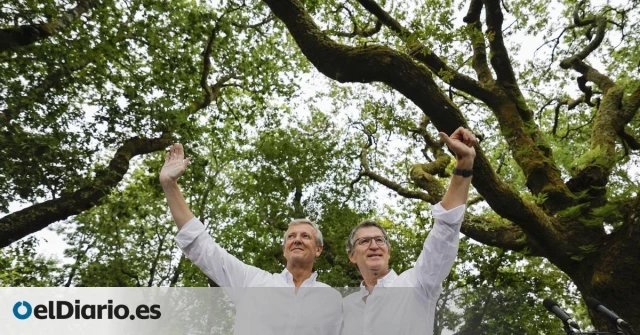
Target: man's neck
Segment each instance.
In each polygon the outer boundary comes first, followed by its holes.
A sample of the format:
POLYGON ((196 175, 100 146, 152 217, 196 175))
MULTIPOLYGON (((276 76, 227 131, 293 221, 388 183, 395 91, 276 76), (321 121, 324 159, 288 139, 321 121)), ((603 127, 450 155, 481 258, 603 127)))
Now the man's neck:
POLYGON ((312 264, 310 267, 300 266, 299 266, 288 264, 287 266, 287 270, 291 273, 295 287, 298 288, 301 286, 304 281, 311 277, 312 271, 312 264))
POLYGON ((376 286, 379 279, 382 278, 387 275, 390 271, 389 268, 377 271, 373 271, 369 270, 365 272, 362 273, 364 284, 368 291, 371 293, 374 287, 376 286))

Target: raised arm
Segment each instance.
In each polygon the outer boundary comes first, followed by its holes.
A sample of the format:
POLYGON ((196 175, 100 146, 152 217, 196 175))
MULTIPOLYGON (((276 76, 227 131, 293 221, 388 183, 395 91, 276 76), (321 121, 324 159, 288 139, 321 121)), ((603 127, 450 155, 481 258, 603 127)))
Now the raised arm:
POLYGON ((183 253, 210 278, 222 287, 247 287, 258 274, 268 275, 264 271, 244 263, 219 246, 206 231, 203 225, 193 214, 187 204, 177 183, 178 178, 185 172, 191 159, 184 159, 184 151, 181 144, 174 144, 167 153, 165 163, 161 170, 159 178, 174 220, 179 230, 176 240, 183 253))
POLYGON ((442 290, 441 283, 449 274, 457 256, 458 250, 460 226, 463 220, 471 181, 470 170, 472 170, 475 153, 476 138, 472 132, 463 128, 459 128, 450 136, 440 133, 441 138, 455 154, 457 160, 456 169, 462 171, 456 171, 451 180, 450 185, 441 202, 433 207, 432 211, 435 223, 423 245, 423 249, 416 263, 415 272, 417 281, 425 293, 428 299, 437 299, 442 290))
MULTIPOLYGON (((470 130, 460 127, 450 136, 444 133, 439 133, 440 138, 445 142, 450 149, 456 156, 456 171, 472 171, 473 165, 476 154, 474 146, 477 142, 475 135, 470 130)), ((442 207, 447 210, 452 209, 461 205, 466 204, 467 199, 471 182, 471 178, 456 174, 454 170, 454 174, 451 180, 450 185, 441 202, 442 207)))
POLYGON ((165 162, 160 172, 159 179, 166 197, 168 205, 178 229, 180 229, 190 220, 194 217, 183 196, 177 181, 180 176, 185 172, 191 158, 184 159, 184 151, 181 144, 174 144, 167 153, 165 162))

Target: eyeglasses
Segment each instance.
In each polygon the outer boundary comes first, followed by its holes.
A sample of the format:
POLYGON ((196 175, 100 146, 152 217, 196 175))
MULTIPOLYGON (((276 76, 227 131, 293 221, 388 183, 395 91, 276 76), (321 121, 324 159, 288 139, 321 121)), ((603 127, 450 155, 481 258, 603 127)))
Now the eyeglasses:
POLYGON ((372 239, 373 240, 374 240, 377 245, 380 246, 387 246, 387 240, 382 236, 375 236, 373 237, 363 237, 359 238, 355 241, 355 245, 362 246, 369 246, 372 239))

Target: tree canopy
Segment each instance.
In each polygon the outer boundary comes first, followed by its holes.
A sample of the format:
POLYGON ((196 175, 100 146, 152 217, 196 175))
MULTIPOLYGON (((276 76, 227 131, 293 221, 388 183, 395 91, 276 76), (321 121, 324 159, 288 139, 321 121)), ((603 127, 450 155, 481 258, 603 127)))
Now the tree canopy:
MULTIPOLYGON (((15 270, 0 278, 5 285, 127 286, 204 285, 208 282, 178 251, 172 238, 175 233, 157 179, 165 147, 180 140, 194 161, 181 181, 189 203, 217 241, 244 261, 274 272, 283 268, 281 236, 291 218, 305 216, 318 221, 328 241, 317 267, 322 280, 335 286, 358 285, 358 274, 344 253, 344 241, 352 226, 364 218, 377 217, 394 235, 392 265, 397 271, 410 267, 430 227, 429 206, 441 200, 454 162, 436 134, 467 126, 481 138, 474 167, 473 190, 462 232, 470 239, 442 298, 438 324, 463 333, 526 330, 547 334, 553 324, 540 321, 540 306, 530 317, 511 308, 511 317, 496 317, 491 301, 509 306, 518 301, 538 302, 551 293, 584 314, 586 310, 569 297, 569 280, 582 297, 594 297, 640 328, 640 298, 634 273, 640 272, 640 208, 638 168, 640 89, 640 3, 635 0, 610 2, 517 0, 508 2, 493 0, 450 1, 284 0, 199 2, 130 0, 61 2, 6 0, 0 11, 0 150, 0 243, 3 268, 15 270), (23 237, 51 226, 68 241, 67 265, 43 258, 35 253, 36 240, 23 237), (471 307, 464 313, 446 307, 448 302, 471 307)), ((607 329, 606 321, 589 312, 596 329, 607 329)))

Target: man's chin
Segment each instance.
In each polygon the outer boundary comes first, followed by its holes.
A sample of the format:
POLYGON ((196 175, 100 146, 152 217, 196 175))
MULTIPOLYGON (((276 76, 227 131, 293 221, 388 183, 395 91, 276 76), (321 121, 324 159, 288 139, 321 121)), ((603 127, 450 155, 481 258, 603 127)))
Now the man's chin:
POLYGON ((289 257, 288 262, 292 264, 301 265, 305 265, 309 263, 313 263, 313 259, 309 260, 307 256, 302 253, 291 253, 289 257))
POLYGON ((376 261, 370 260, 370 261, 366 263, 366 267, 371 271, 376 271, 374 272, 380 271, 386 267, 386 265, 382 259, 378 260, 374 260, 376 261))

